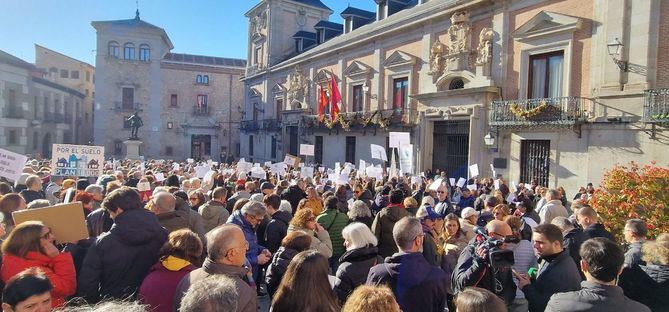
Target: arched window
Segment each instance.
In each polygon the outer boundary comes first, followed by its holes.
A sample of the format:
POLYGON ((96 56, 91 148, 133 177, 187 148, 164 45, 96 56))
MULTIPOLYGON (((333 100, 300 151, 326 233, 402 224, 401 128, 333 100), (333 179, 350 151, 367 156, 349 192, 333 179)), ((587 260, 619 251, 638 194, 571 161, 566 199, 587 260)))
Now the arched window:
POLYGON ((463 80, 459 78, 454 78, 449 84, 449 90, 463 89, 465 84, 463 80))
POLYGON ((134 60, 135 58, 135 48, 134 44, 130 43, 126 43, 124 46, 124 59, 129 60, 134 60))
POLYGON ((146 44, 141 44, 139 47, 139 57, 140 61, 146 62, 150 61, 150 47, 146 44))
POLYGON ((204 75, 203 78, 203 82, 201 83, 205 84, 209 84, 209 79, 208 75, 204 75))
POLYGON ((202 75, 197 75, 196 78, 196 82, 197 84, 201 84, 203 83, 203 79, 202 75))
POLYGON ((109 57, 118 58, 120 50, 119 52, 120 47, 117 41, 110 41, 108 44, 108 55, 109 57))

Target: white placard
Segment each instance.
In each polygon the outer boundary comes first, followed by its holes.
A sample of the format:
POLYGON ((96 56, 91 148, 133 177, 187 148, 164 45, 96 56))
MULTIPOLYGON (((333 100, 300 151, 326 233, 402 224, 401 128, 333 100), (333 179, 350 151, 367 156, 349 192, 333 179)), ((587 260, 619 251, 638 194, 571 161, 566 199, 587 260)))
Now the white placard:
POLYGON ((314 170, 315 169, 311 166, 303 166, 300 171, 300 176, 303 178, 313 178, 314 170))
POLYGON ((241 162, 240 161, 237 165, 237 172, 240 173, 246 173, 250 171, 251 171, 252 166, 253 167, 251 163, 241 162))
POLYGON ((166 179, 163 173, 161 172, 157 173, 156 174, 155 172, 154 177, 157 182, 161 182, 165 180, 166 179))
POLYGON ((389 147, 392 148, 399 148, 404 145, 409 145, 410 143, 410 133, 406 132, 390 132, 389 135, 389 147))
POLYGON ((450 186, 455 186, 456 179, 454 178, 449 178, 450 186))
POLYGON ((466 183, 466 179, 464 178, 459 178, 456 184, 456 186, 462 188, 464 187, 466 183))
POLYGON ((251 172, 251 176, 252 178, 265 179, 266 177, 266 173, 263 168, 259 167, 252 167, 251 172))
POLYGON ((261 163, 255 163, 254 162, 253 167, 261 167, 260 164, 261 163))
POLYGON ((195 172, 196 176, 197 177, 201 179, 205 177, 206 175, 210 170, 210 168, 205 165, 201 166, 199 166, 195 168, 196 174, 195 172))
POLYGON ((98 146, 76 145, 57 144, 53 144, 52 151, 53 151, 52 162, 52 174, 58 176, 98 177, 102 174, 104 167, 104 146, 98 146))
POLYGON ((296 168, 298 167, 300 162, 300 158, 296 156, 290 154, 286 154, 283 162, 289 166, 296 168))
POLYGON ((188 158, 187 161, 187 163, 191 164, 194 163, 194 159, 190 158, 188 158))
POLYGON ((440 179, 435 180, 434 182, 430 184, 429 189, 430 190, 437 191, 437 190, 442 183, 443 181, 444 180, 440 178, 440 179))
POLYGON ((511 192, 516 192, 518 190, 515 181, 511 181, 511 192))
POLYGON ((17 181, 21 175, 24 167, 27 161, 27 156, 9 151, 4 149, 0 149, 0 176, 7 178, 10 181, 17 181))
POLYGON ((325 172, 325 167, 321 167, 323 166, 319 167, 318 166, 318 171, 321 173, 325 172))
POLYGON ((467 185, 467 187, 470 191, 474 192, 472 191, 476 191, 477 187, 477 185, 475 184, 473 185, 467 185))
POLYGON ((264 166, 269 167, 273 164, 272 163, 271 161, 266 161, 264 164, 264 166))
POLYGON ((403 174, 413 174, 413 144, 408 145, 402 145, 399 149, 399 153, 400 169, 403 174))
POLYGON ((148 182, 141 182, 137 184, 137 190, 140 192, 150 191, 151 189, 150 183, 148 182))
POLYGON ((351 209, 352 208, 354 203, 354 199, 352 198, 350 198, 347 202, 349 209, 351 209))
POLYGON ((173 163, 172 168, 172 170, 176 171, 181 169, 180 164, 178 163, 173 163))
POLYGON ((370 145, 371 152, 371 156, 373 159, 384 160, 382 161, 387 161, 387 156, 385 148, 379 145, 373 144, 370 145))
POLYGON ((421 177, 416 176, 412 176, 411 179, 411 183, 414 184, 420 184, 422 180, 421 177))
POLYGON ((360 162, 358 171, 364 171, 366 167, 366 162, 364 160, 360 159, 360 162))
POLYGON ((300 155, 309 156, 314 156, 314 145, 306 144, 300 144, 300 155))
POLYGON ((494 180, 494 188, 497 190, 501 189, 500 188, 500 181, 501 180, 498 179, 494 180))
POLYGON ((478 164, 474 164, 474 165, 469 166, 470 178, 475 178, 479 176, 479 169, 478 164))

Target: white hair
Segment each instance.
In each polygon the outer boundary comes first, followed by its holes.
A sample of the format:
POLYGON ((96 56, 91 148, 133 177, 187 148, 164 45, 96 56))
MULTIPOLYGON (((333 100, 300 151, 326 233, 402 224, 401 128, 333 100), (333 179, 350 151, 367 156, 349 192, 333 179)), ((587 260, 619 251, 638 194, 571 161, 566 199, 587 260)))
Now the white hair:
POLYGON ((430 196, 424 196, 421 202, 421 206, 425 206, 426 204, 432 207, 436 206, 435 205, 434 200, 435 199, 430 196))
POLYGON ((348 213, 347 214, 350 219, 353 219, 357 217, 369 217, 373 216, 369 208, 364 202, 360 200, 355 200, 349 209, 348 213))
POLYGON ((378 242, 377 238, 365 224, 359 222, 355 222, 346 226, 342 231, 342 237, 349 242, 348 249, 353 249, 362 248, 368 246, 368 245, 377 246, 378 242))
POLYGON ((169 192, 167 188, 162 186, 157 186, 159 187, 155 187, 152 193, 153 196, 155 196, 160 193, 165 192, 169 192))
POLYGON ((285 200, 281 200, 281 203, 278 209, 292 214, 292 206, 289 201, 285 200))

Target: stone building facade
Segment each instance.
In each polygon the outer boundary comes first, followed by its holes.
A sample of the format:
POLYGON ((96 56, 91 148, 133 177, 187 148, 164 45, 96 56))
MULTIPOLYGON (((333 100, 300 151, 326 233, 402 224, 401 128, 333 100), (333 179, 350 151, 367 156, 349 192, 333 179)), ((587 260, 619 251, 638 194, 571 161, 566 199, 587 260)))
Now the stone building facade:
POLYGON ((36 66, 0 50, 0 147, 18 153, 46 157, 51 157, 52 144, 59 143, 74 144, 78 126, 76 121, 82 119, 82 111, 75 108, 81 108, 85 100, 86 96, 75 89, 56 83, 47 78, 49 74, 36 66))
POLYGON ((175 53, 169 52, 174 48, 165 30, 140 19, 138 12, 133 20, 95 21, 91 23, 97 32, 95 130, 95 145, 104 145, 107 156, 125 156, 125 147, 123 141, 130 137, 130 126, 125 120, 137 110, 145 125, 139 129, 139 138, 143 142, 140 148, 140 155, 150 158, 177 159, 193 158, 218 160, 239 155, 239 138, 238 133, 241 111, 243 87, 239 80, 245 70, 245 60, 175 53))
POLYGON ((482 175, 491 176, 491 163, 497 174, 517 183, 533 180, 551 187, 564 186, 570 194, 586 183, 599 181, 603 171, 617 163, 665 161, 669 146, 666 128, 669 118, 667 72, 659 70, 669 63, 663 49, 669 44, 669 4, 659 0, 637 1, 611 0, 511 0, 501 1, 481 0, 377 1, 376 13, 348 7, 341 15, 345 22, 332 37, 325 31, 334 24, 327 20, 333 12, 320 1, 262 1, 245 14, 249 19, 249 62, 244 79, 246 90, 244 120, 242 124, 242 157, 252 157, 256 162, 282 160, 285 153, 294 152, 299 143, 316 144, 316 161, 331 167, 336 162, 365 160, 372 163, 369 144, 387 145, 389 131, 411 132, 416 172, 432 169, 446 170, 450 177, 467 177, 467 165, 478 164, 482 175), (333 80, 341 91, 343 120, 333 125, 319 121, 318 108, 320 89, 333 80))

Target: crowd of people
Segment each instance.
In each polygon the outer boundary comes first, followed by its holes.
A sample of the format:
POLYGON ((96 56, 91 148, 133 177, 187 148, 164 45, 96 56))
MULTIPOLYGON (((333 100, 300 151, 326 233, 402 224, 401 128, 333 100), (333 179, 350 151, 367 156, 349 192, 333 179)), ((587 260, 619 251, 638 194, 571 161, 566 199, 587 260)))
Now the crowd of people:
POLYGON ((383 175, 382 179, 371 178, 349 166, 345 178, 330 179, 331 170, 319 170, 306 177, 299 171, 276 172, 266 166, 262 177, 241 164, 181 163, 160 160, 108 162, 99 178, 51 176, 49 160, 29 160, 19 180, 0 182, 2 261, 0 269, 3 311, 258 311, 264 299, 273 311, 465 311, 669 311, 669 233, 649 241, 645 221, 633 218, 625 223, 624 242, 618 242, 601 222, 601 217, 588 203, 595 189, 590 183, 569 200, 564 188, 549 189, 532 183, 509 186, 503 179, 470 179, 465 187, 451 186, 445 172, 418 177, 383 175), (80 202, 90 237, 77 243, 62 243, 41 220, 14 223, 12 212, 80 202), (205 176, 199 168, 207 166, 205 176))

